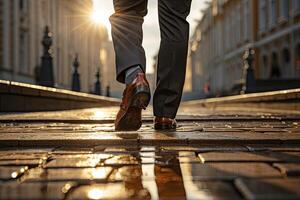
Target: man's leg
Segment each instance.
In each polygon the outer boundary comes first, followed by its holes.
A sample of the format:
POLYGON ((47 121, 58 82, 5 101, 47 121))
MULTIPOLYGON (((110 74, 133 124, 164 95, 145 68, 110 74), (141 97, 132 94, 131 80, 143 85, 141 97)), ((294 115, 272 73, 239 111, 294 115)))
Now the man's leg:
POLYGON ((121 105, 115 121, 115 130, 120 131, 129 131, 138 130, 141 126, 142 122, 141 117, 141 110, 146 108, 150 100, 150 91, 148 83, 145 76, 145 67, 146 63, 145 54, 142 44, 143 36, 142 25, 144 20, 143 18, 147 13, 147 0, 113 0, 115 12, 110 18, 112 26, 112 35, 116 57, 117 80, 122 83, 126 84, 121 105))
POLYGON ((143 36, 142 25, 144 21, 144 17, 147 13, 147 0, 113 0, 115 12, 110 18, 110 20, 112 27, 112 36, 116 57, 116 64, 117 80, 122 83, 125 83, 126 70, 132 67, 139 66, 145 72, 146 63, 145 54, 142 44, 143 36))
POLYGON ((159 19, 161 34, 161 43, 158 57, 157 76, 157 87, 155 92, 153 101, 154 107, 154 116, 159 117, 175 119, 181 99, 185 77, 189 34, 189 24, 186 20, 186 18, 190 12, 191 0, 159 0, 158 10, 159 8, 159 19))

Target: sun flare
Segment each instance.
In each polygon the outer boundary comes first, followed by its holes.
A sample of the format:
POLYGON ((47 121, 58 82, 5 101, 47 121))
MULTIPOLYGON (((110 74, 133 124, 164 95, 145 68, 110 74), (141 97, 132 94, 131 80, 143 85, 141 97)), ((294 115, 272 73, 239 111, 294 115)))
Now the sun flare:
POLYGON ((93 8, 92 12, 90 16, 91 21, 96 24, 98 25, 102 25, 106 27, 106 28, 110 28, 110 25, 109 18, 111 14, 109 11, 109 10, 102 6, 101 5, 99 0, 93 0, 93 8))

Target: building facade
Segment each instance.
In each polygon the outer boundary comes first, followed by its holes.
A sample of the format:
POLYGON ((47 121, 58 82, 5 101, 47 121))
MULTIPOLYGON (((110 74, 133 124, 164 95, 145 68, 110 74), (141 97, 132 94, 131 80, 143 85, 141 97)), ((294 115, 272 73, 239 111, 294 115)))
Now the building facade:
POLYGON ((243 55, 246 49, 250 48, 254 48, 255 52, 255 60, 254 64, 255 74, 257 79, 271 79, 275 78, 294 79, 300 79, 300 25, 299 21, 300 17, 300 0, 212 0, 203 15, 196 28, 191 40, 189 55, 190 64, 193 72, 192 83, 192 91, 202 96, 216 96, 223 95, 230 92, 234 86, 241 82, 243 74, 243 55))
POLYGON ((92 11, 92 0, 0 0, 0 7, 1 12, 0 21, 0 79, 31 83, 35 83, 36 79, 37 70, 41 62, 42 48, 41 41, 43 37, 45 26, 49 26, 53 40, 52 50, 55 82, 56 87, 61 88, 70 89, 72 81, 73 61, 76 54, 78 54, 80 64, 79 71, 81 82, 81 91, 86 92, 93 91, 95 80, 95 72, 101 67, 101 63, 105 63, 104 56, 101 56, 101 52, 109 51, 105 45, 108 40, 108 36, 106 28, 93 24, 90 19, 90 14, 92 11))
POLYGON ((107 41, 102 44, 101 54, 102 68, 102 75, 101 80, 103 87, 103 93, 107 93, 108 89, 111 97, 121 98, 123 93, 124 87, 124 85, 120 83, 116 80, 116 74, 115 59, 115 55, 112 41, 107 41))

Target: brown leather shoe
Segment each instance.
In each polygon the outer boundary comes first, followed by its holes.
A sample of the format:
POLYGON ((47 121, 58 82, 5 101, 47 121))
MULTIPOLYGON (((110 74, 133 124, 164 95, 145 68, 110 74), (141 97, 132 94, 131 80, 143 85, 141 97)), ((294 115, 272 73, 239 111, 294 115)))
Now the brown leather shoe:
POLYGON ((149 103, 151 95, 148 81, 147 81, 144 73, 139 73, 135 79, 131 84, 127 85, 123 93, 122 104, 121 102, 120 108, 115 121, 115 131, 133 131, 137 130, 141 127, 142 123, 141 111, 147 107, 149 103))
POLYGON ((168 118, 162 117, 155 117, 154 122, 154 126, 155 130, 172 130, 177 128, 177 123, 175 119, 168 118))

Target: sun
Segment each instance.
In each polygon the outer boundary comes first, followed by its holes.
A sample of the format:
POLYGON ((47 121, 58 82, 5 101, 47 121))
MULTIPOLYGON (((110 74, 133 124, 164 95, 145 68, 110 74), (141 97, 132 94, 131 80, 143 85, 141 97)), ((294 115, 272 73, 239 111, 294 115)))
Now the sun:
POLYGON ((97 25, 102 25, 106 27, 106 28, 110 28, 110 23, 109 18, 111 14, 110 10, 106 8, 101 5, 99 0, 93 0, 93 9, 90 15, 90 18, 93 23, 97 25))
POLYGON ((109 18, 108 20, 109 16, 107 16, 102 13, 98 10, 94 10, 91 14, 90 19, 91 17, 92 22, 99 25, 103 25, 107 27, 111 26, 110 25, 109 18))

